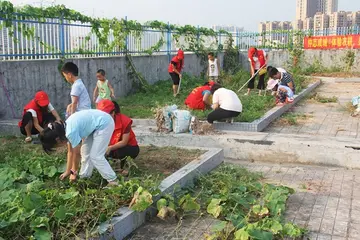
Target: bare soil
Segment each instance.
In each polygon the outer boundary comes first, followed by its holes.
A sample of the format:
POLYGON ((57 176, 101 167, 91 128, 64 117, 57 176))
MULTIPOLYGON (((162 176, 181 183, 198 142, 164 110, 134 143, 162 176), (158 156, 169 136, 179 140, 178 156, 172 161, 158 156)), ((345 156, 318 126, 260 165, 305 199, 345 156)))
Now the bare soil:
POLYGON ((347 78, 360 77, 360 73, 356 72, 335 72, 331 73, 316 73, 312 74, 312 76, 325 77, 330 77, 347 78))

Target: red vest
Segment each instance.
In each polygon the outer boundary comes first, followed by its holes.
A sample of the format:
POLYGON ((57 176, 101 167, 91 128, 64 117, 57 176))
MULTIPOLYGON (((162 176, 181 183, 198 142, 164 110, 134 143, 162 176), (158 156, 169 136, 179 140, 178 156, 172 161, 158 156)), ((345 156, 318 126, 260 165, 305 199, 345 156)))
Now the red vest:
MULTIPOLYGON (((263 67, 265 65, 266 61, 263 50, 257 50, 257 56, 259 60, 260 64, 260 67, 263 67)), ((252 67, 253 65, 254 70, 258 70, 260 69, 255 69, 255 62, 253 58, 253 56, 249 56, 251 55, 248 56, 251 61, 252 67)), ((250 52, 249 53, 250 55, 250 52)))
MULTIPOLYGON (((115 117, 115 129, 111 138, 109 146, 117 143, 122 140, 122 135, 123 135, 126 128, 128 126, 132 124, 132 120, 128 117, 126 115, 120 114, 116 114, 115 117)), ((132 146, 137 146, 138 144, 134 133, 132 129, 130 131, 129 141, 128 141, 127 145, 132 146)))
POLYGON ((207 90, 210 91, 211 87, 209 86, 202 86, 195 88, 189 95, 185 101, 185 105, 192 109, 198 109, 203 110, 205 109, 205 105, 203 101, 203 94, 202 96, 203 91, 207 90))
POLYGON ((174 72, 173 69, 172 62, 173 62, 177 63, 175 65, 177 71, 180 72, 181 72, 182 69, 184 64, 184 60, 179 60, 177 56, 175 56, 171 61, 168 67, 168 72, 170 73, 174 72))
MULTIPOLYGON (((29 109, 33 109, 37 114, 37 118, 40 125, 42 124, 42 114, 43 114, 40 107, 36 104, 35 100, 31 100, 27 105, 25 105, 23 112, 23 116, 29 109)), ((21 120, 18 124, 19 128, 20 126, 21 128, 22 122, 21 120)))

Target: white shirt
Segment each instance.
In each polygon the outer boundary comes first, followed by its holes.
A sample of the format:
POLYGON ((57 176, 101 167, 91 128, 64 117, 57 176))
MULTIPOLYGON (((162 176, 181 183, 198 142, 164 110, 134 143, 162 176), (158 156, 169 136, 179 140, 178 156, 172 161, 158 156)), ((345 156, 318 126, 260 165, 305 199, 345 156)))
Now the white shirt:
POLYGON ((239 98, 236 93, 231 90, 225 88, 221 88, 216 91, 215 92, 213 96, 213 104, 219 104, 220 108, 224 109, 225 110, 238 112, 242 112, 242 104, 239 98))
POLYGON ((76 112, 80 111, 85 110, 91 109, 91 101, 87 90, 84 84, 81 79, 77 79, 73 84, 71 88, 71 92, 70 95, 78 97, 78 105, 76 109, 76 112))
MULTIPOLYGON (((36 111, 32 109, 29 109, 26 111, 31 113, 33 118, 36 117, 37 117, 37 115, 36 111)), ((48 105, 48 111, 50 111, 50 112, 54 110, 54 108, 52 104, 50 102, 48 105)))
POLYGON ((209 76, 214 77, 218 77, 219 75, 218 61, 216 57, 214 60, 214 61, 209 60, 209 76))
MULTIPOLYGON (((259 70, 261 67, 260 61, 259 61, 258 57, 253 57, 253 59, 255 63, 255 69, 253 70, 259 70)), ((262 50, 265 58, 266 58, 267 54, 266 54, 265 50, 262 50)), ((249 58, 250 63, 251 61, 251 59, 249 58)))

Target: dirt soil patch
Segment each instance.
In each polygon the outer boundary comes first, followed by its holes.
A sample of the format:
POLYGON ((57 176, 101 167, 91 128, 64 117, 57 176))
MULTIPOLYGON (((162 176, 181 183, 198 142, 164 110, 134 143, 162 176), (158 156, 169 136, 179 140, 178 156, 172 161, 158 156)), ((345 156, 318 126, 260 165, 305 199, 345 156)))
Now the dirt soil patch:
POLYGON ((198 159, 206 151, 196 149, 194 150, 188 149, 184 149, 173 147, 168 147, 146 146, 141 146, 139 155, 134 162, 138 167, 139 169, 156 174, 162 174, 167 176, 175 172, 187 164, 194 160, 198 159))

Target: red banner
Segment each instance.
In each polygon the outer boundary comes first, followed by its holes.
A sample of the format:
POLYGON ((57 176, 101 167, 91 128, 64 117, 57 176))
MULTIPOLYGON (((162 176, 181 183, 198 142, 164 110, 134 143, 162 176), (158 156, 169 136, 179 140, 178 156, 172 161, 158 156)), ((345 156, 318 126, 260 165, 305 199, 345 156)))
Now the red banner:
POLYGON ((333 49, 354 48, 360 48, 360 35, 338 35, 336 36, 327 36, 315 37, 317 36, 309 37, 305 37, 304 40, 304 48, 307 49, 333 49))

